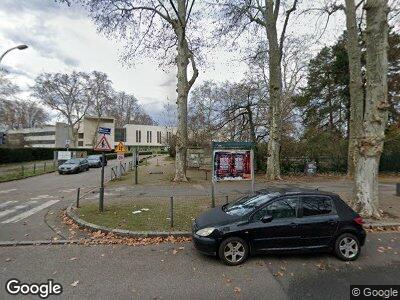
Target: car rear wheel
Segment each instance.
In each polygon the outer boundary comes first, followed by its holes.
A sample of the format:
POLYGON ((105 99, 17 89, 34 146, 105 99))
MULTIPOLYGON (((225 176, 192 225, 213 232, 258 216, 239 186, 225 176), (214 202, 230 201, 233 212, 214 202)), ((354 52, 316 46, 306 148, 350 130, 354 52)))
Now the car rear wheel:
POLYGON ((336 256, 342 260, 347 261, 352 261, 357 259, 360 253, 361 248, 358 240, 357 237, 352 234, 348 233, 345 233, 338 237, 335 243, 335 252, 336 256))
POLYGON ((237 237, 233 237, 225 240, 220 244, 219 251, 219 256, 222 261, 227 265, 233 266, 238 265, 244 262, 247 258, 249 253, 249 249, 247 243, 242 239, 237 237))

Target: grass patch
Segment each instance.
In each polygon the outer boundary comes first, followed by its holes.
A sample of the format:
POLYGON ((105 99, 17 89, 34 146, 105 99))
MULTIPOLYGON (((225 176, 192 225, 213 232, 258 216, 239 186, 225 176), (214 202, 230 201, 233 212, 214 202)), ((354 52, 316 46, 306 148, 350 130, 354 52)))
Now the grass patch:
POLYGON ((79 216, 86 221, 91 223, 116 229, 123 229, 135 231, 168 231, 172 230, 185 231, 189 231, 195 217, 202 211, 208 208, 209 200, 186 201, 182 200, 174 203, 174 225, 173 230, 170 226, 169 213, 169 201, 142 201, 129 204, 110 204, 105 207, 105 212, 99 213, 97 204, 88 204, 81 207, 78 211, 79 216), (131 212, 141 210, 141 213, 134 214, 131 212), (143 209, 148 209, 148 211, 142 210, 143 209))
POLYGON ((4 174, 0 174, 0 182, 5 182, 15 180, 22 179, 26 178, 54 172, 54 170, 53 168, 49 168, 49 169, 45 171, 41 170, 36 170, 35 172, 32 170, 30 170, 24 171, 23 175, 22 172, 12 172, 4 174))

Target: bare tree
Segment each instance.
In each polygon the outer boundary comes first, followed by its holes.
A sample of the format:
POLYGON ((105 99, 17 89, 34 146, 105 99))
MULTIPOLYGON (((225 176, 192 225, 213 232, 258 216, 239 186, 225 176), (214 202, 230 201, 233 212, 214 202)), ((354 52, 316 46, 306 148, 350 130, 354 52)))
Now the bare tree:
POLYGON ((294 0, 282 15, 281 10, 287 7, 279 0, 264 0, 266 1, 256 0, 241 1, 233 0, 227 0, 222 2, 222 19, 228 19, 227 31, 237 31, 242 32, 251 24, 255 24, 265 30, 268 42, 269 89, 269 129, 268 152, 267 169, 266 176, 271 179, 276 179, 280 178, 280 163, 279 159, 282 121, 282 71, 281 67, 282 51, 286 35, 286 31, 291 14, 296 10, 298 1, 294 0), (278 35, 278 19, 280 15, 284 16, 281 33, 278 35))
POLYGON ((194 9, 195 0, 160 0, 156 1, 136 0, 76 0, 89 9, 91 15, 99 30, 111 36, 116 36, 126 41, 127 45, 125 59, 131 58, 136 54, 162 54, 162 58, 165 64, 166 56, 172 48, 176 47, 175 63, 177 67, 177 76, 178 80, 177 87, 178 125, 176 149, 175 176, 174 181, 187 181, 186 172, 187 128, 187 106, 188 94, 198 75, 198 70, 195 63, 194 46, 195 38, 189 40, 188 33, 195 18, 194 9), (188 67, 190 63, 192 70, 192 77, 188 78, 188 67))
POLYGON ((65 118, 70 129, 70 139, 75 147, 77 143, 77 136, 80 125, 80 122, 86 114, 91 104, 91 99, 88 91, 89 83, 88 85, 89 78, 86 73, 78 72, 74 72, 70 74, 52 73, 44 73, 39 75, 35 80, 35 84, 33 87, 33 96, 40 100, 43 104, 56 111, 64 118, 65 118))
POLYGON ((388 63, 387 58, 388 36, 388 15, 389 9, 387 4, 387 0, 367 0, 364 8, 366 12, 366 30, 365 34, 366 50, 366 90, 365 109, 363 117, 363 128, 361 137, 357 144, 358 157, 355 172, 355 180, 356 204, 359 211, 364 215, 368 217, 380 217, 378 206, 379 202, 378 193, 378 177, 380 156, 383 150, 383 146, 385 135, 385 130, 388 120, 388 109, 390 105, 388 101, 387 79, 388 63))
POLYGON ((135 114, 139 110, 138 99, 133 95, 129 94, 125 92, 117 92, 112 95, 112 105, 109 109, 109 114, 115 118, 115 127, 122 127, 127 124, 131 123, 131 120, 135 114))
POLYGON ((108 78, 107 74, 98 71, 94 71, 89 75, 88 89, 88 93, 91 100, 91 105, 89 108, 88 112, 95 115, 97 117, 95 133, 93 136, 92 144, 95 145, 98 138, 98 134, 97 134, 100 123, 102 117, 108 114, 111 106, 112 106, 112 96, 113 92, 111 80, 108 78))

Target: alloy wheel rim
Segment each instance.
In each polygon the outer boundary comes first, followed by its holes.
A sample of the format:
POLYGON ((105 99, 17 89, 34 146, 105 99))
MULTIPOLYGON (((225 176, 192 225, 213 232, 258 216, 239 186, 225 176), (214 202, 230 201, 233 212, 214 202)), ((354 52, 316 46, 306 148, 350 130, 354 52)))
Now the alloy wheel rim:
POLYGON ((346 237, 342 239, 339 244, 339 249, 342 255, 347 258, 350 259, 356 256, 358 252, 358 247, 357 243, 353 238, 349 237, 346 237))
POLYGON ((225 247, 224 250, 224 256, 229 262, 234 263, 240 262, 244 257, 245 255, 245 248, 243 244, 237 241, 233 242, 229 242, 225 247))

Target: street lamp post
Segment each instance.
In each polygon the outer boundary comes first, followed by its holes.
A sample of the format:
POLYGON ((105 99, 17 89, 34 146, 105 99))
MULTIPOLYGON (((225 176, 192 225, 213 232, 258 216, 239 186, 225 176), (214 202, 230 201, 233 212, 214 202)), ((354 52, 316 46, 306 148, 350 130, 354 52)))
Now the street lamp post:
POLYGON ((0 64, 2 60, 5 55, 11 51, 16 49, 21 50, 27 49, 29 47, 26 45, 18 45, 18 46, 11 48, 4 52, 0 57, 0 64))

